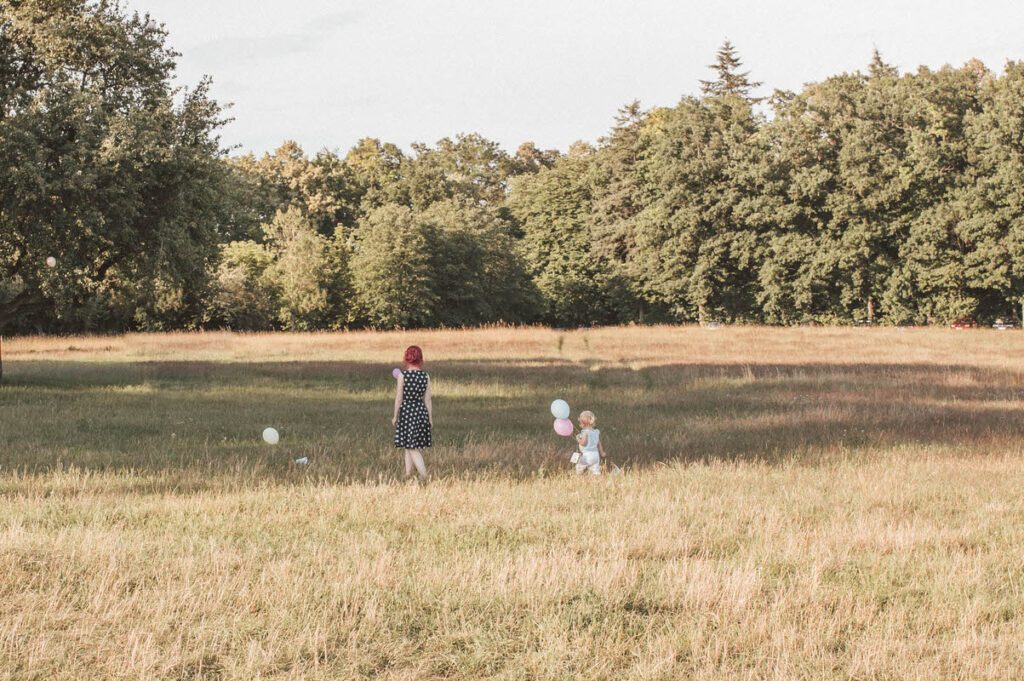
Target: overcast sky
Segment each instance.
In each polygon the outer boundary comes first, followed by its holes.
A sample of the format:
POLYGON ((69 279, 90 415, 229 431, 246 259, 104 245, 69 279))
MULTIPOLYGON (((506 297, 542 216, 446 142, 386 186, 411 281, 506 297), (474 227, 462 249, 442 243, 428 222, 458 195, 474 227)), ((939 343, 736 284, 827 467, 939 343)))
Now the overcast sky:
POLYGON ((803 83, 865 67, 876 45, 886 59, 904 69, 958 65, 976 56, 998 71, 1008 59, 1024 59, 1024 2, 1005 0, 844 0, 744 0, 695 2, 676 0, 126 0, 130 8, 148 12, 169 29, 171 45, 181 52, 177 78, 188 86, 207 73, 214 78, 214 96, 233 105, 234 122, 224 132, 226 142, 259 152, 273 149, 286 139, 297 139, 310 153, 325 148, 345 151, 361 137, 372 136, 407 147, 413 141, 431 142, 461 132, 479 132, 512 150, 523 140, 563 150, 577 139, 593 140, 606 132, 618 107, 636 97, 646 106, 675 104, 681 95, 696 93, 719 44, 729 37, 766 94, 773 88, 799 89, 803 83))

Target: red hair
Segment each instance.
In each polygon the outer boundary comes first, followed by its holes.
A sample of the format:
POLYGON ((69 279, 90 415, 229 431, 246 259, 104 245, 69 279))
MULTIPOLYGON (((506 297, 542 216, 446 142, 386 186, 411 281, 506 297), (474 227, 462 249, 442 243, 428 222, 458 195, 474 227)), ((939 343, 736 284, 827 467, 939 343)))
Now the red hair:
POLYGON ((404 353, 404 361, 406 368, 420 368, 423 364, 423 354, 421 348, 418 346, 409 346, 404 353))

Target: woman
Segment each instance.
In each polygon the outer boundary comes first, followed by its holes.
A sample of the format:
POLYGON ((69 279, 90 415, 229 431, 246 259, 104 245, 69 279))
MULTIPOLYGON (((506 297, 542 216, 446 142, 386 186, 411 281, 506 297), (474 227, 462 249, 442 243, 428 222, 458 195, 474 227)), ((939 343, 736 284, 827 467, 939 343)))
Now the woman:
POLYGON ((395 429, 394 441, 395 447, 405 450, 405 473, 407 478, 411 476, 414 466, 421 480, 427 480, 427 473, 421 450, 432 446, 432 406, 429 375, 423 369, 423 351, 417 346, 410 346, 404 353, 404 367, 398 379, 392 423, 395 429))

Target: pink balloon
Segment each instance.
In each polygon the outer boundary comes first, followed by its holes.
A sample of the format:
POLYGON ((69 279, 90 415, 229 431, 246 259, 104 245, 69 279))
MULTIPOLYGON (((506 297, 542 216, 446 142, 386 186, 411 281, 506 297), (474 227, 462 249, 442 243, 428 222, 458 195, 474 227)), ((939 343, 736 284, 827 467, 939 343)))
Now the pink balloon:
POLYGON ((392 374, 393 378, 398 379, 401 375, 401 370, 398 368, 394 368, 392 374))
POLYGON ((567 419, 557 419, 554 423, 554 429, 557 434, 564 437, 568 437, 572 435, 574 430, 573 423, 567 419))

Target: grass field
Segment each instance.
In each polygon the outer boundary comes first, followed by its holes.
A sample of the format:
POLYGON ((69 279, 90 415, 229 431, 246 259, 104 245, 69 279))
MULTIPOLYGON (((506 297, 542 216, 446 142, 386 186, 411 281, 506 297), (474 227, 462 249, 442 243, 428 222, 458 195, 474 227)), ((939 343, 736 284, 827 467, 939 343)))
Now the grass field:
POLYGON ((299 335, 187 334, 5 340, 0 406, 0 679, 677 678, 1018 678, 1024 659, 1024 335, 1018 332, 872 329, 654 328, 561 332, 541 329, 299 335), (435 384, 436 446, 427 456, 435 481, 425 487, 400 482, 401 459, 390 446, 391 369, 409 342, 423 345, 435 384), (611 458, 626 470, 624 477, 587 480, 569 476, 567 441, 554 436, 547 405, 557 396, 596 412, 611 458), (282 432, 276 448, 262 443, 259 432, 270 424, 282 432), (295 456, 309 456, 308 468, 291 464, 295 456))

